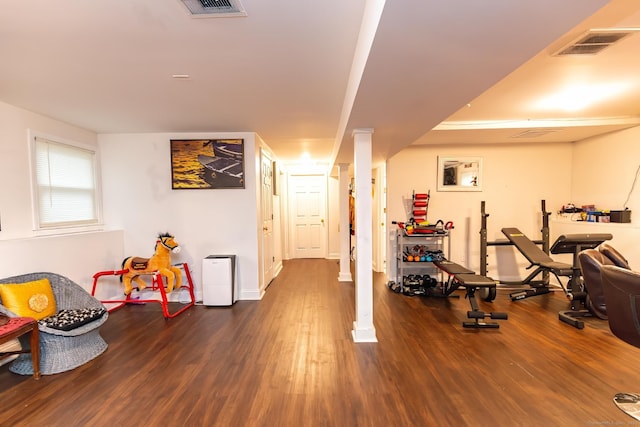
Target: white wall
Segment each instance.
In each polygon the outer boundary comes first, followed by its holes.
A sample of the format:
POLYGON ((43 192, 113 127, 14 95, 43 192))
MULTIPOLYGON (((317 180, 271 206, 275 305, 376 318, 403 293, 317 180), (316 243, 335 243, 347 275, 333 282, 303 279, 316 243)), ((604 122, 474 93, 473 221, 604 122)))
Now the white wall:
MULTIPOLYGON (((414 191, 420 193, 431 192, 427 221, 434 223, 438 220, 453 221, 455 227, 451 235, 451 252, 448 258, 479 273, 480 255, 481 201, 485 200, 488 217, 488 240, 506 239, 500 230, 504 227, 516 227, 533 239, 540 239, 541 217, 541 200, 546 200, 547 211, 555 211, 571 197, 571 177, 572 143, 557 144, 487 145, 463 145, 455 147, 435 146, 422 146, 405 149, 387 161, 387 221, 390 238, 397 227, 391 221, 404 221, 408 219, 402 199, 410 199, 414 191), (436 192, 437 172, 437 157, 439 156, 479 156, 483 158, 483 192, 436 192)), ((491 247, 489 251, 489 273, 492 277, 510 281, 525 276, 526 261, 511 248, 501 248, 491 247)), ((395 277, 395 256, 389 244, 387 276, 395 277)))
POLYGON ((187 262, 191 268, 198 295, 201 291, 201 260, 210 254, 236 254, 238 266, 239 299, 257 299, 261 297, 259 279, 260 258, 258 238, 261 225, 258 216, 259 197, 256 188, 256 177, 259 170, 259 146, 253 133, 158 133, 153 134, 122 134, 100 135, 98 139, 102 154, 102 164, 104 192, 105 220, 113 227, 124 230, 124 249, 126 255, 147 257, 152 255, 156 236, 160 232, 171 232, 182 246, 182 253, 172 256, 172 262, 187 262), (171 180, 170 139, 194 139, 198 138, 243 138, 245 146, 245 189, 172 190, 171 180))
POLYGON ((92 132, 0 102, 0 260, 0 277, 4 277, 36 271, 50 271, 65 275, 90 291, 92 284, 92 277, 96 272, 111 269, 111 260, 121 260, 123 251, 122 233, 115 231, 67 234, 45 236, 34 231, 32 218, 31 181, 30 175, 28 133, 29 129, 45 134, 95 147, 97 146, 97 135, 92 132))
POLYGON ((22 238, 37 236, 33 230, 32 211, 28 131, 31 129, 45 134, 95 147, 97 146, 97 137, 94 133, 33 113, 0 102, 0 207, 1 229, 0 239, 22 238))
POLYGON ((640 126, 633 128, 611 133, 600 137, 592 138, 575 143, 572 172, 572 202, 579 206, 585 204, 595 204, 597 208, 622 210, 627 207, 640 213, 640 181, 637 184, 626 206, 624 203, 631 189, 640 164, 640 126))
POLYGON ((594 204, 598 209, 611 210, 622 210, 626 207, 631 210, 631 224, 607 224, 575 222, 576 216, 566 216, 557 221, 557 230, 566 233, 591 233, 600 232, 613 234, 613 238, 609 243, 625 255, 634 269, 640 269, 640 253, 637 249, 637 243, 640 239, 640 177, 636 176, 640 167, 640 126, 574 143, 572 175, 572 197, 565 203, 572 202, 578 206, 594 204))

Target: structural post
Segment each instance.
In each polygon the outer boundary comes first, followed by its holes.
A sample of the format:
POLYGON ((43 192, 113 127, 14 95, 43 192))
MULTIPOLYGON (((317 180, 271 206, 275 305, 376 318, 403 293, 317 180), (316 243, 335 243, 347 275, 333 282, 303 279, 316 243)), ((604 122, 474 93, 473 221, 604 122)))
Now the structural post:
POLYGON ((353 131, 354 143, 355 206, 356 241, 355 280, 355 306, 356 317, 352 334, 355 342, 377 342, 373 318, 373 284, 372 213, 372 150, 371 137, 374 129, 357 129, 353 131))
POLYGON ((342 282, 349 282, 353 281, 350 266, 350 251, 351 253, 349 218, 349 164, 343 163, 339 163, 339 217, 340 229, 339 233, 340 239, 340 268, 338 280, 342 282))

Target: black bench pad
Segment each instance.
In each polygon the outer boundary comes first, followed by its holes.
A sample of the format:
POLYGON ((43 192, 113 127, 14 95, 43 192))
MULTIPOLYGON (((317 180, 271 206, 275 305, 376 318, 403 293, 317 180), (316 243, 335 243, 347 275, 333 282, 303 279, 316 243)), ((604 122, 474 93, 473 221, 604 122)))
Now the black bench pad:
POLYGON ((433 264, 440 269, 450 275, 457 275, 461 274, 474 275, 474 272, 454 262, 446 260, 442 260, 440 261, 434 261, 433 264))
POLYGON ((459 284, 466 287, 495 287, 496 285, 495 281, 487 277, 475 274, 456 274, 455 277, 459 284))

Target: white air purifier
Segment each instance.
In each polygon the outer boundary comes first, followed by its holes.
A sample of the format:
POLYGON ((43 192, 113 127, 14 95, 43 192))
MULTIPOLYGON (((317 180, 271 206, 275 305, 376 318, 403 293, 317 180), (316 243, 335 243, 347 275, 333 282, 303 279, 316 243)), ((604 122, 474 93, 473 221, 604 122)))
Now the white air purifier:
POLYGON ((235 255, 210 255, 203 259, 202 271, 203 305, 208 306, 230 306, 237 301, 237 267, 235 255))

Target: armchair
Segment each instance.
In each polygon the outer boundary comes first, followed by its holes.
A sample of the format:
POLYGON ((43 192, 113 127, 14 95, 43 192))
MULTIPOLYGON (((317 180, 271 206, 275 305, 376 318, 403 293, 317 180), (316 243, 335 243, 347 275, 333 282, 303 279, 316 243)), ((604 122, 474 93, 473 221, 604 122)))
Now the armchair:
MULTIPOLYGON (((79 285, 66 277, 53 273, 40 272, 21 275, 0 279, 0 284, 24 284, 45 278, 49 280, 58 313, 62 310, 91 309, 104 309, 104 313, 99 317, 84 324, 71 328, 58 329, 50 326, 45 321, 40 321, 38 326, 40 339, 40 368, 42 374, 54 374, 70 370, 80 366, 100 355, 106 350, 107 344, 99 333, 99 328, 108 319, 108 314, 104 306, 79 285)), ((22 354, 8 367, 12 372, 23 375, 31 375, 33 371, 31 360, 28 354, 22 354)), ((11 317, 19 316, 7 308, 4 303, 0 301, 0 312, 11 317)), ((21 340, 21 345, 26 349, 29 345, 29 341, 25 338, 21 340)))
POLYGON ((603 289, 601 277, 601 270, 604 265, 614 265, 613 261, 601 251, 594 249, 583 250, 578 255, 583 278, 586 295, 586 301, 585 305, 587 309, 600 319, 606 320, 608 315, 606 300, 603 289))
POLYGON ((571 310, 563 311, 559 312, 559 319, 579 329, 584 328, 584 322, 577 319, 581 318, 595 316, 603 320, 607 320, 607 308, 601 282, 600 272, 603 265, 613 265, 613 261, 598 250, 594 249, 586 249, 579 252, 577 256, 582 278, 578 283, 580 287, 574 286, 571 293, 571 310))
MULTIPOLYGON (((604 265, 601 272, 603 289, 609 310, 608 322, 610 330, 614 335, 627 343, 636 347, 640 347, 640 273, 613 265, 604 265)), ((640 421, 640 393, 617 393, 613 399, 617 407, 635 419, 640 421)))
POLYGON ((630 269, 630 266, 627 260, 621 253, 611 246, 607 244, 603 243, 597 249, 608 258, 616 265, 626 269, 630 269))
POLYGON ((608 319, 611 332, 619 338, 628 343, 640 348, 640 273, 616 266, 606 265, 602 267, 601 275, 604 294, 608 308, 608 319))

